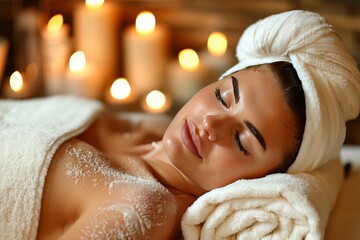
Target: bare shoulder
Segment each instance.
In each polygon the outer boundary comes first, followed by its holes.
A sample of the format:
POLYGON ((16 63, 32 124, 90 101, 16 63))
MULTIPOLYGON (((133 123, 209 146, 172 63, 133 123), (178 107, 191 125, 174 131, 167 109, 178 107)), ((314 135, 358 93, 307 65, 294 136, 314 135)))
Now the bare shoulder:
POLYGON ((105 200, 97 202, 86 209, 72 226, 66 231, 62 237, 64 239, 158 239, 170 239, 176 230, 179 219, 177 219, 177 210, 176 203, 172 196, 151 183, 144 183, 148 186, 140 186, 123 185, 119 183, 114 183, 111 190, 111 197, 105 200))
POLYGON ((126 155, 118 155, 116 159, 110 158, 99 151, 83 142, 71 141, 64 149, 64 175, 69 183, 69 188, 77 189, 82 192, 80 196, 82 205, 73 212, 78 212, 77 217, 62 234, 62 239, 75 239, 79 238, 92 239, 169 239, 180 230, 180 220, 184 210, 183 200, 172 193, 154 178, 146 164, 138 158, 126 155))

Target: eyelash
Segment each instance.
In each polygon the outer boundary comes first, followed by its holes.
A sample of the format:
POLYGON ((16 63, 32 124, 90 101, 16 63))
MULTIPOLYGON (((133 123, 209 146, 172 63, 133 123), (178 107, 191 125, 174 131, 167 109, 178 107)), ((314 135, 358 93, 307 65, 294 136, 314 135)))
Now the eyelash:
POLYGON ((215 90, 215 96, 218 101, 226 108, 229 108, 225 101, 224 100, 221 95, 220 90, 221 89, 217 88, 215 90))
POLYGON ((234 135, 236 143, 240 151, 246 156, 250 155, 249 154, 249 153, 243 146, 240 140, 239 133, 237 130, 235 133, 235 137, 234 135))

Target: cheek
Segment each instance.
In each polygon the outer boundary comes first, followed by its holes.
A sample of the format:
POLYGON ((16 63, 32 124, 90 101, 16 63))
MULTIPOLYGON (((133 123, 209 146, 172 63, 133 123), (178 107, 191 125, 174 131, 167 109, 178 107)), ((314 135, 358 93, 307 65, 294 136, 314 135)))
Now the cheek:
POLYGON ((215 149, 213 153, 209 159, 209 164, 208 166, 212 169, 210 175, 212 176, 210 180, 214 186, 218 187, 226 185, 234 181, 244 177, 248 167, 248 162, 246 161, 236 152, 220 149, 215 149))
POLYGON ((224 154, 221 159, 215 166, 218 172, 217 173, 218 177, 224 181, 228 183, 233 181, 244 177, 244 173, 245 172, 242 172, 247 170, 247 166, 245 162, 241 164, 239 159, 230 156, 228 157, 227 158, 224 154))

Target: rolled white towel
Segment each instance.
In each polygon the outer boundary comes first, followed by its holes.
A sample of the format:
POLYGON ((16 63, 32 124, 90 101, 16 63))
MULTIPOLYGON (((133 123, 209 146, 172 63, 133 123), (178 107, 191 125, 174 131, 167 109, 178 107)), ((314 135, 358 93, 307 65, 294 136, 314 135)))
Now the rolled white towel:
POLYGON ((314 240, 323 238, 330 211, 335 203, 337 195, 342 183, 343 175, 340 160, 336 158, 310 173, 290 174, 272 174, 263 178, 248 180, 240 180, 224 187, 213 190, 199 197, 193 205, 188 208, 182 219, 182 227, 184 239, 194 240, 199 239, 203 240, 234 239, 275 239, 279 240, 298 239, 314 240))

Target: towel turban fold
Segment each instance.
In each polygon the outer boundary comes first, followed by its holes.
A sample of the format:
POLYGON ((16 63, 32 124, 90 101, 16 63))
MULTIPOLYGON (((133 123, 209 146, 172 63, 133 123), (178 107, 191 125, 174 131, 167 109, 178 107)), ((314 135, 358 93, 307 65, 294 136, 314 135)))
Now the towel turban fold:
POLYGON ((298 155, 288 171, 289 173, 306 172, 313 170, 339 155, 341 147, 344 141, 346 129, 345 122, 356 117, 359 113, 360 103, 360 74, 355 61, 351 55, 346 49, 342 41, 333 28, 323 17, 315 13, 301 10, 295 10, 270 16, 255 23, 245 30, 238 43, 236 53, 239 63, 234 66, 224 73, 223 77, 250 66, 283 61, 292 63, 302 83, 305 95, 306 113, 306 120, 303 140, 298 155))

